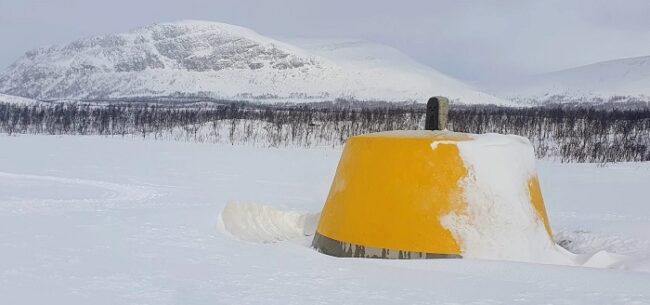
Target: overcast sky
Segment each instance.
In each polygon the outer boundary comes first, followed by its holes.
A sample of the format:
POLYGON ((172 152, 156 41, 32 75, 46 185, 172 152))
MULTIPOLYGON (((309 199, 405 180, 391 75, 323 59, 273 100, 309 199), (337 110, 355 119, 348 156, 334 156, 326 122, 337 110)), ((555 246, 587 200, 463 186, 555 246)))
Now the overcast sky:
POLYGON ((650 0, 550 0, 450 1, 370 0, 252 0, 103 0, 0 0, 0 70, 30 49, 49 44, 65 43, 79 38, 101 34, 125 31, 132 28, 157 22, 190 19, 217 21, 244 26, 268 36, 354 38, 383 43, 397 48, 418 60, 452 76, 471 82, 545 72, 616 58, 650 55, 650 0))

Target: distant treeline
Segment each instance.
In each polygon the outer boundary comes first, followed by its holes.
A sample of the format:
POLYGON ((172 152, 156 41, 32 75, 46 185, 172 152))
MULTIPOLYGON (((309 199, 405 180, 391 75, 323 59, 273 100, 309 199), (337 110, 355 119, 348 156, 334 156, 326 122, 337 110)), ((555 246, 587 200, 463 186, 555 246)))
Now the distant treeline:
MULTIPOLYGON (((272 146, 292 146, 341 145, 348 137, 359 134, 386 130, 423 129, 425 108, 422 104, 361 103, 347 102, 329 103, 266 105, 240 102, 220 103, 165 104, 147 103, 87 104, 75 103, 24 105, 0 104, 0 133, 23 134, 136 136, 146 138, 272 146)), ((488 106, 452 106, 449 116, 449 129, 460 132, 517 134, 529 138, 539 158, 558 158, 565 162, 599 162, 650 161, 650 112, 649 108, 620 110, 579 107, 537 107, 519 108, 488 106)))

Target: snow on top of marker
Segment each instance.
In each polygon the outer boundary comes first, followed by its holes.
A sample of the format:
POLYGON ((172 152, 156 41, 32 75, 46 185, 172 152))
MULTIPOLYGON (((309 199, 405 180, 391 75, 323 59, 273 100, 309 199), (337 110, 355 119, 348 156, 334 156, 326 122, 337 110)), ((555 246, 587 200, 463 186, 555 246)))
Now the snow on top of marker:
MULTIPOLYGON (((546 231, 543 221, 538 215, 531 201, 528 183, 536 174, 534 150, 526 138, 512 135, 485 134, 471 136, 471 141, 455 142, 468 171, 468 176, 460 181, 468 207, 461 213, 453 212, 443 217, 441 222, 452 234, 460 244, 464 257, 471 258, 518 261, 527 262, 595 267, 610 267, 620 265, 627 257, 602 251, 594 254, 576 255, 557 245, 546 231)), ((431 146, 434 150, 439 143, 434 141, 431 146)))
POLYGON ((572 264, 570 260, 551 239, 532 205, 528 188, 528 182, 535 174, 535 161, 533 148, 527 139, 516 136, 494 134, 474 135, 472 141, 459 142, 456 144, 468 170, 468 176, 461 181, 467 206, 464 213, 451 213, 441 219, 441 223, 451 232, 461 245, 463 256, 471 258, 498 259, 565 264, 572 264))
POLYGON ((437 130, 392 130, 360 135, 359 137, 379 137, 402 138, 421 138, 457 140, 466 140, 471 139, 471 135, 466 133, 455 132, 446 130, 441 131, 437 130))

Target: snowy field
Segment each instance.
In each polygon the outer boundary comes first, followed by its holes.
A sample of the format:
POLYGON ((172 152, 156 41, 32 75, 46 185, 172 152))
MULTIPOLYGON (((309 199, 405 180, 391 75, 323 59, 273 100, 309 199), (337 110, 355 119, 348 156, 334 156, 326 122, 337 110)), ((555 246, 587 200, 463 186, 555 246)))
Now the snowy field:
MULTIPOLYGON (((650 304, 650 163, 634 163, 600 166, 584 164, 563 164, 547 161, 538 163, 541 184, 556 240, 574 253, 590 255, 605 250, 591 260, 611 268, 593 268, 470 259, 448 260, 394 261, 327 257, 309 248, 309 236, 276 243, 259 243, 238 240, 223 230, 220 215, 230 201, 269 205, 290 221, 307 221, 302 213, 318 213, 323 206, 341 151, 333 148, 285 149, 95 137, 0 136, 0 304, 425 304, 650 304), (614 256, 621 263, 609 264, 614 256)), ((290 226, 271 232, 249 232, 239 237, 263 239, 296 227, 290 226)), ((248 227, 271 221, 274 210, 267 211, 248 227)), ((236 203, 229 211, 237 221, 236 203)))

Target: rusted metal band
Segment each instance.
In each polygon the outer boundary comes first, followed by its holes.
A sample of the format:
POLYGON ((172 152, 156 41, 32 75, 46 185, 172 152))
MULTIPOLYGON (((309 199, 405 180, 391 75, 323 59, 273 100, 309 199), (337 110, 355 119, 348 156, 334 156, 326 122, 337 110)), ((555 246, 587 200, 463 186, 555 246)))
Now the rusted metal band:
POLYGON ((439 254, 409 251, 396 250, 371 247, 344 242, 332 239, 316 232, 312 244, 313 248, 320 252, 331 256, 342 257, 382 258, 385 259, 427 259, 460 258, 463 256, 456 254, 439 254))

